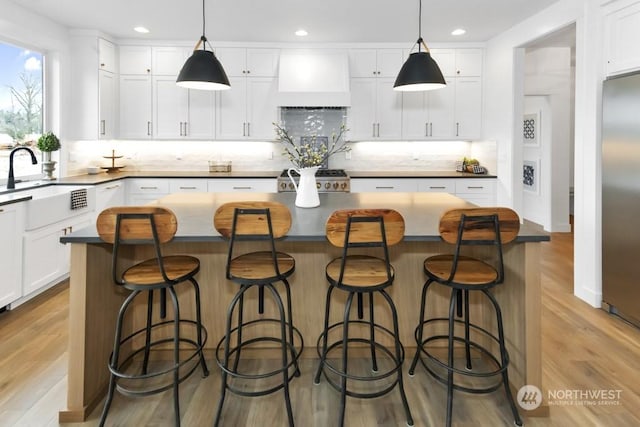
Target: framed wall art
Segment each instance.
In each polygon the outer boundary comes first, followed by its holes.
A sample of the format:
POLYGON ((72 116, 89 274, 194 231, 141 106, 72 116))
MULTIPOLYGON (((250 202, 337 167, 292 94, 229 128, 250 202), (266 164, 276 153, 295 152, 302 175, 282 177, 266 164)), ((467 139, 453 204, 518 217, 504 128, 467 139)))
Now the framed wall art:
POLYGON ((523 186, 524 190, 534 193, 539 194, 539 160, 523 160, 523 186))
POLYGON ((523 142, 525 147, 540 147, 540 114, 536 113, 532 113, 530 114, 525 114, 523 117, 523 142))

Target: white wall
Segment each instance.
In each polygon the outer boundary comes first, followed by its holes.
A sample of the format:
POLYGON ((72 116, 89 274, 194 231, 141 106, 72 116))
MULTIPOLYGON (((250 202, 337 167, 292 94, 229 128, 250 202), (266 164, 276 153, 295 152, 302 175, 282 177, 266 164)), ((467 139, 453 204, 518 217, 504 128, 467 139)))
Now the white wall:
POLYGON ((601 266, 600 137, 600 98, 602 77, 602 17, 599 8, 601 0, 561 0, 548 8, 506 31, 488 42, 485 54, 483 132, 485 138, 496 140, 499 155, 497 169, 499 178, 498 203, 511 205, 520 213, 522 209, 521 172, 522 157, 514 148, 520 136, 520 118, 523 112, 522 100, 524 95, 524 53, 522 47, 532 41, 575 22, 576 26, 575 163, 574 294, 596 307, 601 304, 601 266))

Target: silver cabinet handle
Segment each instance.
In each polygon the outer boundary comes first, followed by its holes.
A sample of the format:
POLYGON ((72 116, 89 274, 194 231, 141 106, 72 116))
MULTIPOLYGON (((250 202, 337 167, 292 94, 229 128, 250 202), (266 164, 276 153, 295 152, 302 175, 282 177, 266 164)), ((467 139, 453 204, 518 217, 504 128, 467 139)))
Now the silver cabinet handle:
POLYGON ((377 127, 377 137, 380 137, 380 125, 378 122, 377 127))
POLYGON ((432 123, 433 122, 429 123, 430 130, 429 135, 430 136, 432 137, 433 136, 432 127, 432 123))
POLYGON ((374 188, 379 189, 393 189, 396 187, 392 186, 377 186, 374 188))
POLYGON ((141 186, 140 189, 143 190, 155 190, 159 188, 155 186, 151 187, 141 186))
POLYGON ((250 122, 247 122, 247 135, 245 136, 251 136, 250 127, 250 122))
POLYGON ((184 124, 184 136, 188 136, 188 122, 185 121, 184 124))
POLYGON ((457 122, 456 125, 456 136, 459 136, 459 122, 457 122))
POLYGON ((198 187, 192 186, 180 186, 179 188, 182 190, 194 190, 198 187))
POLYGON ((179 135, 182 136, 183 136, 183 122, 179 122, 179 135))
POLYGON ((246 122, 243 122, 243 136, 246 136, 246 122))
POLYGON ((376 133, 376 124, 374 123, 371 125, 373 126, 372 131, 372 137, 375 137, 376 136, 375 131, 376 133))
POLYGON ((152 135, 151 125, 151 121, 148 121, 147 124, 147 135, 150 136, 152 135))
POLYGON ((428 123, 425 123, 425 136, 429 136, 428 131, 428 123))
POLYGON ((232 188, 235 190, 248 190, 253 188, 250 186, 233 186, 232 188))
POLYGON ((111 186, 105 187, 105 190, 111 190, 116 189, 120 187, 120 185, 115 185, 111 186))
POLYGON ((443 186, 431 186, 428 188, 433 189, 444 189, 447 187, 443 186))
POLYGON ((468 186, 467 189, 482 189, 485 187, 481 186, 468 186))
POLYGON ((100 133, 101 135, 105 135, 106 131, 106 122, 104 119, 100 121, 100 133))

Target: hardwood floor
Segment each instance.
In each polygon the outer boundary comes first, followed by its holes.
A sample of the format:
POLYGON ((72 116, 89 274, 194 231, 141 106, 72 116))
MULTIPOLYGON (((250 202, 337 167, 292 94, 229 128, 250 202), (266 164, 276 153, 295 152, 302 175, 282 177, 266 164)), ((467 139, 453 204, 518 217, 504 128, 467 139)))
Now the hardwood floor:
MULTIPOLYGON (((547 398, 549 392, 555 393, 556 399, 550 399, 550 418, 534 418, 521 411, 525 424, 531 426, 640 426, 640 374, 637 369, 640 352, 640 330, 598 309, 594 309, 573 296, 573 253, 572 234, 553 234, 551 242, 542 243, 543 331, 543 395, 547 398), (620 398, 591 405, 591 398, 563 398, 574 390, 594 393, 600 390, 620 390, 620 398)), ((62 284, 13 311, 0 313, 0 426, 57 426, 57 411, 65 406, 66 392, 68 313, 68 285, 62 284)), ((317 360, 304 358, 301 366, 302 376, 291 383, 294 416, 298 426, 336 426, 339 395, 323 380, 319 386, 313 386, 312 378, 317 360)), ((224 409, 223 426, 286 426, 286 415, 281 392, 261 398, 243 398, 228 394, 224 409)), ((197 372, 181 386, 182 426, 204 426, 212 423, 219 393, 219 370, 213 361, 208 360, 212 375, 203 380, 197 372)), ((170 392, 141 399, 130 399, 116 394, 107 424, 121 426, 172 425, 173 411, 170 392)), ((513 422, 502 392, 476 396, 460 393, 454 394, 454 426, 511 426, 513 422)), ((406 391, 416 426, 444 425, 445 388, 430 377, 421 367, 413 378, 405 377, 406 391)), ((398 426, 406 424, 398 392, 394 390, 389 395, 373 400, 347 399, 346 425, 351 427, 398 426)), ((77 425, 96 426, 101 406, 90 415, 89 421, 77 425)), ((314 339, 308 337, 305 352, 313 352, 314 339)))

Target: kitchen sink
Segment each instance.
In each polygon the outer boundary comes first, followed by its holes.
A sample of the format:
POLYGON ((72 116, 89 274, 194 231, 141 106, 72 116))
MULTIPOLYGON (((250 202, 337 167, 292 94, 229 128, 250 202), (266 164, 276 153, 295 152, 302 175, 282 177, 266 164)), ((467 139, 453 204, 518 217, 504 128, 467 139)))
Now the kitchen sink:
POLYGON ((34 188, 23 190, 24 193, 29 195, 33 198, 26 203, 26 209, 25 226, 26 230, 31 230, 60 221, 70 217, 93 211, 95 207, 95 188, 92 186, 49 185, 41 188, 34 188), (75 195, 75 202, 72 204, 72 195, 75 195))

